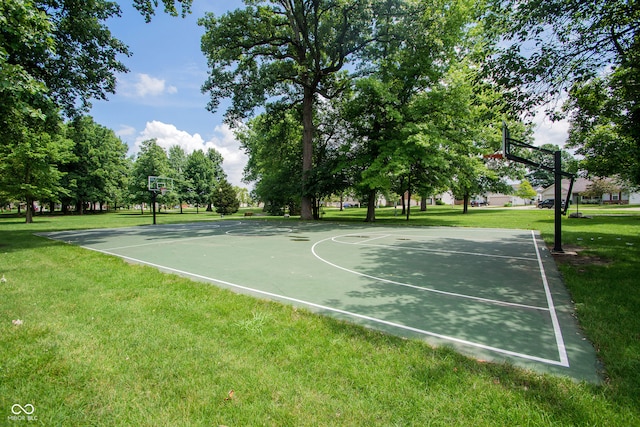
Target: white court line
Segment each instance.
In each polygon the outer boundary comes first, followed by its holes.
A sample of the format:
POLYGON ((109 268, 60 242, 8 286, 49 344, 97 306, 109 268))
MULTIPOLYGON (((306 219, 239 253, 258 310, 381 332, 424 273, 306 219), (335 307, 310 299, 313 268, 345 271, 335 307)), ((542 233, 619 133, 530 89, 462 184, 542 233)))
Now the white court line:
POLYGON ((569 361, 561 330, 555 309, 547 278, 537 243, 535 234, 532 229, 531 234, 536 251, 540 271, 547 299, 550 314, 555 335, 556 341, 561 363, 561 366, 569 367, 569 361))
POLYGON ((140 247, 157 245, 161 245, 179 243, 210 238, 215 237, 220 237, 220 234, 212 234, 214 235, 201 236, 189 238, 184 238, 169 240, 161 240, 153 242, 146 243, 133 245, 124 246, 111 248, 107 248, 106 250, 116 250, 133 248, 140 247))
MULTIPOLYGON (((502 255, 489 254, 472 252, 458 251, 439 249, 419 248, 400 245, 385 245, 367 244, 363 243, 376 239, 370 239, 360 242, 343 242, 335 239, 346 236, 336 236, 332 239, 335 243, 350 245, 376 247, 392 249, 409 249, 419 251, 436 253, 457 254, 485 257, 496 258, 501 258, 530 261, 536 261, 536 258, 502 255)), ((386 235, 378 238, 387 237, 391 235, 386 235)))
POLYGON ((387 234, 384 235, 380 235, 377 237, 375 237, 367 239, 354 243, 348 243, 351 244, 355 244, 359 245, 360 244, 364 244, 365 242, 369 242, 375 240, 381 239, 391 236, 387 234))
POLYGON ((387 283, 416 289, 448 296, 466 299, 498 305, 504 306, 515 307, 544 311, 548 311, 548 307, 541 307, 503 301, 450 292, 424 287, 418 286, 374 276, 348 269, 333 263, 323 258, 316 253, 316 246, 324 242, 338 238, 348 236, 344 235, 342 236, 335 236, 331 238, 327 238, 319 241, 314 244, 311 249, 312 254, 319 260, 333 267, 347 272, 356 275, 387 283))
POLYGON ((305 305, 319 309, 342 314, 365 320, 390 326, 425 335, 461 344, 511 356, 552 365, 569 366, 554 360, 544 358, 516 352, 469 341, 416 328, 364 315, 330 307, 302 300, 244 286, 221 280, 164 266, 102 250, 84 246, 83 248, 109 255, 116 256, 134 262, 179 274, 218 283, 239 289, 271 297, 285 300, 305 305))

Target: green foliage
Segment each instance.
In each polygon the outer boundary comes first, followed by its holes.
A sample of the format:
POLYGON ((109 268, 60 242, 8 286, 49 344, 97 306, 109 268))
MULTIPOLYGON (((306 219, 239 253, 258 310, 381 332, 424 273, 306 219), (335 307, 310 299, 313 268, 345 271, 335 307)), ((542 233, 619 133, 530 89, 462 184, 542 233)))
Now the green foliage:
POLYGON ((125 197, 121 190, 125 187, 128 172, 126 158, 128 147, 113 131, 95 123, 91 117, 86 116, 74 119, 67 127, 67 137, 74 142, 72 152, 74 157, 71 162, 61 165, 61 170, 66 172, 64 186, 71 193, 62 199, 64 205, 75 204, 78 211, 83 212, 85 202, 110 202, 123 201, 125 197))
POLYGON ((307 188, 310 184, 314 150, 314 111, 318 95, 329 98, 339 93, 345 86, 347 73, 341 71, 347 62, 357 63, 357 55, 375 40, 372 11, 369 0, 358 0, 350 2, 320 0, 311 2, 276 2, 262 1, 248 2, 246 8, 233 11, 218 18, 210 13, 198 23, 206 28, 201 44, 210 66, 209 76, 202 89, 210 94, 209 110, 216 110, 222 98, 231 98, 232 104, 227 113, 227 119, 231 122, 244 117, 258 107, 272 101, 293 105, 302 101, 301 123, 303 128, 301 167, 303 173, 301 199, 302 217, 312 220, 311 193, 307 188))
POLYGON ((184 150, 180 146, 174 145, 169 148, 168 158, 170 169, 169 175, 174 181, 174 185, 173 194, 180 204, 180 208, 182 212, 182 202, 190 199, 188 191, 190 184, 186 177, 185 173, 187 164, 187 156, 184 150))
POLYGON ((534 189, 529 181, 525 180, 523 180, 520 184, 520 185, 515 194, 517 196, 525 200, 529 200, 535 198, 537 194, 536 190, 534 189))
MULTIPOLYGON (((527 180, 534 186, 548 187, 554 184, 555 177, 553 172, 542 168, 535 168, 529 167, 526 176, 527 180)), ((577 173, 579 161, 574 158, 568 150, 562 150, 559 146, 552 144, 541 144, 540 148, 551 151, 561 151, 561 156, 562 170, 571 173, 577 173)), ((536 150, 525 151, 520 153, 523 157, 539 165, 554 169, 554 155, 536 150)))
MULTIPOLYGON (((167 155, 164 149, 158 145, 155 139, 151 139, 141 142, 140 150, 134 163, 131 177, 129 190, 133 202, 138 203, 149 203, 151 199, 151 195, 148 186, 148 176, 169 176, 169 164, 167 155)), ((160 202, 162 196, 158 196, 160 202)))
POLYGON ((636 71, 619 67, 614 72, 576 85, 571 90, 565 109, 570 112, 571 124, 568 145, 576 149, 576 153, 585 158, 579 163, 581 167, 593 176, 619 176, 633 185, 640 186, 640 138, 638 134, 639 126, 636 120, 638 113, 638 97, 640 93, 634 83, 627 81, 634 78, 633 73, 640 74, 636 71))
POLYGON ((187 158, 184 173, 184 178, 187 185, 187 200, 200 206, 209 204, 219 181, 225 177, 221 169, 222 157, 215 150, 211 149, 206 154, 201 150, 197 150, 191 153, 187 158))
POLYGON ((248 153, 249 157, 244 176, 246 180, 255 182, 254 193, 257 199, 265 203, 273 213, 282 212, 287 205, 294 211, 300 203, 302 177, 300 163, 302 148, 300 144, 302 129, 298 112, 293 109, 270 106, 267 111, 249 122, 246 129, 238 133, 238 137, 244 150, 248 153))
MULTIPOLYGON (((172 16, 177 16, 180 14, 183 18, 191 12, 192 0, 162 0, 164 7, 164 11, 172 16), (175 4, 180 3, 181 7, 179 14, 178 9, 175 4)), ((158 4, 158 0, 133 0, 133 5, 144 17, 146 22, 149 23, 154 15, 158 4)))
POLYGON ((32 222, 32 208, 35 201, 55 200, 59 194, 63 194, 67 191, 59 184, 63 174, 56 166, 68 159, 71 147, 71 141, 67 140, 61 133, 51 134, 44 132, 24 129, 22 137, 14 139, 0 146, 0 188, 9 195, 18 200, 25 201, 27 205, 26 223, 32 222))
MULTIPOLYGON (((187 418, 190 425, 395 425, 639 425, 638 397, 640 393, 638 291, 639 261, 638 216, 629 210, 593 208, 590 221, 564 219, 565 241, 585 246, 575 262, 560 266, 576 306, 576 314, 585 332, 596 344, 608 377, 600 386, 466 358, 447 348, 432 348, 416 340, 401 339, 283 305, 241 295, 145 267, 131 265, 115 258, 36 236, 32 233, 148 224, 148 216, 109 214, 97 216, 52 217, 25 230, 10 216, 0 215, 0 233, 4 239, 0 272, 8 281, 0 285, 0 352, 2 356, 0 407, 9 408, 23 396, 39 396, 34 403, 39 422, 46 425, 82 424, 103 425, 170 425, 187 418), (14 326, 11 319, 23 319, 24 325, 14 326), (234 388, 234 398, 225 401, 234 388)), ((553 223, 547 210, 482 209, 463 216, 459 208, 447 206, 414 215, 411 225, 479 226, 541 229, 544 239, 551 241, 553 223)), ((327 212, 332 220, 361 215, 360 209, 327 212)), ((379 211, 379 221, 398 223, 391 209, 379 211)), ((182 223, 186 216, 168 215, 163 220, 182 223)))
POLYGON ((487 30, 492 30, 496 36, 506 39, 497 50, 497 55, 488 64, 496 79, 510 89, 510 95, 516 106, 527 108, 549 100, 580 82, 596 76, 602 70, 608 66, 637 60, 638 3, 621 0, 582 2, 566 0, 543 0, 506 2, 495 0, 485 15, 487 30))
MULTIPOLYGON (((129 165, 124 158, 126 147, 112 132, 78 115, 90 107, 92 99, 106 99, 107 94, 115 92, 116 81, 115 74, 128 71, 117 57, 130 54, 128 47, 112 36, 105 22, 121 14, 118 2, 106 0, 79 1, 75 0, 1 0, 0 5, 0 130, 0 191, 2 198, 27 202, 27 222, 32 219, 31 205, 36 198, 41 202, 62 201, 64 206, 73 202, 81 210, 85 201, 116 202, 125 200, 129 165), (73 153, 69 152, 70 145, 60 128, 61 114, 73 120, 68 129, 69 136, 73 141, 73 153)), ((134 172, 134 182, 129 184, 134 190, 134 201, 146 201, 146 176, 165 169, 140 161, 134 172)), ((177 2, 183 16, 190 12, 192 0, 164 0, 165 11, 172 15, 178 15, 177 2)), ((155 12, 158 1, 134 0, 134 5, 149 20, 155 12)))
POLYGON ((239 9, 217 17, 210 13, 198 23, 206 30, 202 40, 202 48, 209 61, 210 75, 203 89, 211 94, 209 109, 216 110, 222 98, 230 97, 233 103, 227 113, 231 120, 243 117, 255 108, 264 104, 268 98, 279 97, 288 102, 296 100, 302 93, 302 88, 306 87, 313 93, 330 93, 335 91, 335 73, 340 70, 346 59, 366 45, 367 35, 371 30, 367 0, 348 3, 323 1, 286 3, 262 1, 251 2, 243 9, 239 9))
POLYGON ((614 194, 620 192, 620 186, 616 184, 610 180, 604 179, 594 179, 591 183, 587 188, 581 195, 587 197, 592 198, 596 198, 601 199, 604 193, 612 193, 614 194))
MULTIPOLYGON (((554 109, 563 94, 570 93, 564 109, 571 119, 570 145, 586 158, 580 165, 592 175, 606 176, 618 174, 635 186, 640 185, 640 113, 638 102, 640 93, 637 83, 640 77, 640 36, 639 3, 620 0, 585 2, 562 0, 545 0, 506 2, 495 0, 493 8, 487 13, 488 27, 494 29, 496 38, 502 36, 506 39, 488 64, 489 73, 504 87, 514 109, 531 111, 540 105, 551 102, 550 110, 554 109)), ((561 116, 556 111, 554 117, 561 116)))
POLYGON ((237 197, 236 191, 230 183, 226 179, 222 179, 218 184, 216 190, 214 191, 212 201, 217 213, 224 215, 229 215, 238 211, 239 209, 240 202, 237 197))

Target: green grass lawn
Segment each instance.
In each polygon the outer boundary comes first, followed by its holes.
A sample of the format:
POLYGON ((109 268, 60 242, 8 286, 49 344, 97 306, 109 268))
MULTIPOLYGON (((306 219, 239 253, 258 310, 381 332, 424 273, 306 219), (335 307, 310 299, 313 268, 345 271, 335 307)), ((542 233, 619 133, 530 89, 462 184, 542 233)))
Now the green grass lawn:
MULTIPOLYGON (((420 341, 401 339, 283 305, 241 295, 66 244, 34 236, 33 232, 151 224, 151 215, 137 212, 75 216, 37 216, 35 224, 23 224, 24 219, 0 214, 0 273, 7 281, 0 283, 0 425, 95 425, 178 426, 425 425, 505 425, 640 425, 640 300, 640 213, 627 209, 593 207, 588 212, 592 219, 563 219, 564 247, 581 250, 559 266, 576 304, 578 319, 597 349, 606 369, 602 384, 587 384, 466 358, 446 348, 433 348, 420 341), (11 413, 14 404, 34 406, 32 415, 11 413)), ((465 216, 459 207, 430 207, 426 213, 413 210, 410 225, 463 226, 538 229, 548 243, 553 242, 553 211, 473 207, 465 216)), ((219 215, 200 212, 158 214, 158 223, 221 219, 219 215)), ((365 209, 325 210, 324 221, 363 221, 365 209)), ((393 208, 378 210, 378 222, 385 224, 408 224, 393 208)))

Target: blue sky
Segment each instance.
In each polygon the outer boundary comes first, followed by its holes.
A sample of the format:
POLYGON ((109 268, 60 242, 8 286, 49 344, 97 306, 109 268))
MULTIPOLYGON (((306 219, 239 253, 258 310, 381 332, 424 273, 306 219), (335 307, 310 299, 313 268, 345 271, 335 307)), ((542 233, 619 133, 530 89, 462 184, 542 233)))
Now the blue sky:
MULTIPOLYGON (((231 184, 247 187, 241 180, 246 158, 231 130, 223 122, 225 103, 215 115, 206 109, 208 96, 201 93, 200 89, 207 77, 207 68, 206 60, 200 49, 200 40, 204 30, 197 25, 197 20, 208 12, 218 15, 244 6, 240 0, 194 0, 192 14, 185 18, 170 17, 160 10, 148 25, 143 18, 132 6, 130 0, 121 0, 122 17, 109 20, 108 25, 114 36, 126 43, 130 48, 133 56, 119 58, 129 69, 130 73, 118 75, 117 94, 109 96, 109 101, 95 101, 90 113, 98 123, 114 130, 130 147, 130 153, 136 153, 138 144, 147 139, 156 138, 161 146, 179 145, 189 153, 197 149, 216 148, 224 158, 223 166, 231 184)), ((536 144, 551 143, 562 145, 566 137, 567 123, 552 124, 541 115, 537 120, 539 124, 536 135, 536 144)))
POLYGON ((107 23, 114 36, 128 45, 134 55, 119 58, 130 69, 129 73, 118 75, 117 94, 109 96, 109 101, 94 101, 90 113, 97 123, 114 130, 130 147, 130 153, 136 153, 139 142, 156 137, 160 145, 166 148, 172 145, 180 145, 188 152, 198 149, 216 148, 224 157, 223 166, 232 184, 246 186, 240 182, 246 159, 231 131, 223 122, 224 104, 219 112, 214 114, 205 109, 209 98, 199 91, 207 76, 206 60, 200 49, 200 40, 204 28, 197 26, 197 20, 207 12, 218 14, 243 6, 241 1, 198 0, 194 2, 192 14, 185 18, 171 17, 159 11, 148 25, 143 18, 131 5, 131 0, 119 1, 123 13, 121 18, 114 18, 107 23))

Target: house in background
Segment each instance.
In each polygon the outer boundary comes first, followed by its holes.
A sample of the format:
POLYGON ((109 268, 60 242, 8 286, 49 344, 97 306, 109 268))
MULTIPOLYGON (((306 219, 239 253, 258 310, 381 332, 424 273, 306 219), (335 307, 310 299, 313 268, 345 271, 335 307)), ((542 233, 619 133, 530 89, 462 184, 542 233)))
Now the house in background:
MULTIPOLYGON (((570 197, 570 204, 577 204, 575 203, 585 204, 640 204, 640 193, 630 193, 623 189, 617 186, 617 192, 603 194, 602 197, 591 197, 583 196, 593 181, 586 178, 576 178, 572 189, 572 193, 570 197)), ((555 196, 555 185, 551 185, 543 190, 541 194, 542 199, 553 199, 555 196)), ((563 199, 566 199, 570 183, 570 179, 563 179, 561 183, 562 193, 563 199)))
POLYGON ((533 189, 536 191, 537 195, 530 199, 524 199, 515 195, 520 187, 520 184, 512 184, 513 189, 512 194, 492 193, 488 193, 486 196, 486 200, 490 206, 503 206, 507 205, 514 206, 525 206, 534 205, 540 200, 542 191, 543 190, 541 187, 533 189))

